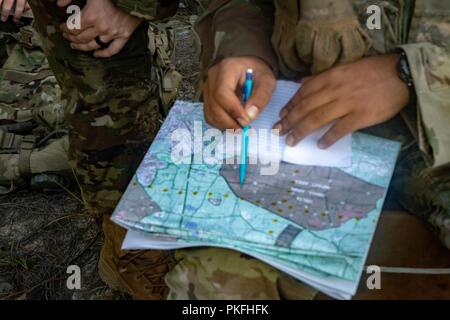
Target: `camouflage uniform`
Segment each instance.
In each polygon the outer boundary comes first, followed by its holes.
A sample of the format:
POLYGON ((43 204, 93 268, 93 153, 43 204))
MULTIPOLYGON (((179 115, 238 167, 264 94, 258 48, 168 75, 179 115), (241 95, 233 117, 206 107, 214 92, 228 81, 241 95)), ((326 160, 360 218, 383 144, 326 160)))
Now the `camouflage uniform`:
MULTIPOLYGON (((55 0, 31 0, 30 4, 34 13, 36 26, 42 37, 43 48, 46 53, 50 65, 62 89, 61 100, 68 106, 66 118, 69 126, 69 157, 78 178, 86 206, 94 213, 100 215, 111 213, 121 196, 141 159, 158 130, 164 115, 158 104, 158 88, 156 79, 152 78, 152 58, 148 48, 147 23, 142 23, 135 32, 123 50, 115 56, 107 59, 95 59, 91 53, 84 53, 72 50, 59 31, 59 25, 67 20, 68 16, 63 8, 57 7, 55 0)), ((120 4, 137 3, 140 1, 116 1, 120 4)))
MULTIPOLYGON (((403 146, 390 191, 390 197, 398 200, 405 209, 421 216, 429 223, 445 245, 450 249, 450 47, 450 2, 437 0, 398 0, 380 1, 360 0, 350 1, 360 22, 360 30, 341 29, 341 33, 331 26, 308 24, 299 20, 302 14, 300 7, 301 0, 214 0, 201 2, 206 10, 197 22, 195 29, 201 41, 201 62, 204 75, 208 68, 226 57, 237 56, 256 56, 267 62, 280 77, 298 79, 309 73, 312 64, 318 61, 327 62, 333 56, 332 64, 351 61, 358 57, 338 60, 353 50, 345 50, 346 45, 356 50, 369 43, 363 51, 362 55, 378 55, 388 53, 400 48, 406 52, 414 80, 417 97, 417 105, 407 107, 402 114, 383 124, 365 130, 369 133, 401 141, 403 146), (369 30, 366 26, 366 8, 374 3, 381 8, 382 20, 382 30, 369 30), (342 43, 337 43, 336 39, 341 39, 342 43)), ((286 283, 287 276, 256 260, 223 249, 190 249, 177 252, 176 256, 181 261, 165 278, 171 290, 170 297, 174 299, 211 298, 307 298, 313 296, 312 291, 305 290, 305 286, 291 279, 286 283)), ((323 68, 313 66, 312 71, 318 71, 323 68)))
POLYGON ((27 23, 20 27, 10 25, 14 23, 1 23, 0 26, 4 41, 7 58, 0 71, 0 194, 11 192, 31 182, 32 188, 55 188, 59 189, 66 186, 71 173, 67 157, 68 142, 64 116, 64 106, 60 100, 60 89, 54 76, 41 49, 40 40, 32 26, 27 23))
MULTIPOLYGON (((0 51, 5 53, 0 75, 0 193, 9 193, 29 184, 32 188, 59 189, 67 184, 73 174, 67 159, 68 140, 64 114, 66 105, 60 102, 61 90, 45 57, 40 39, 32 25, 32 16, 28 13, 18 26, 11 20, 0 24, 0 51), (55 138, 60 139, 56 144, 55 138)), ((175 99, 181 76, 175 69, 172 59, 174 51, 175 37, 174 30, 166 23, 151 23, 148 31, 149 39, 149 49, 154 61, 153 73, 157 81, 159 90, 158 95, 159 103, 166 113, 175 99)))
MULTIPOLYGON (((144 154, 148 149, 161 124, 166 111, 161 102, 171 100, 164 90, 160 91, 158 83, 164 75, 151 66, 155 63, 159 64, 164 61, 153 61, 152 49, 157 51, 161 59, 160 44, 149 48, 148 21, 143 21, 133 34, 121 52, 111 58, 103 59, 94 58, 93 54, 72 50, 68 41, 64 39, 60 31, 60 24, 66 22, 69 17, 65 8, 59 8, 54 0, 29 0, 35 19, 35 26, 41 37, 43 50, 46 54, 49 64, 61 88, 61 103, 66 106, 66 120, 69 131, 69 157, 86 206, 92 214, 102 219, 105 236, 99 263, 99 273, 108 285, 142 299, 161 299, 164 295, 163 277, 170 265, 171 257, 170 252, 132 252, 120 250, 125 230, 112 224, 109 217, 134 173, 144 154)), ((115 4, 127 13, 151 20, 161 19, 172 15, 177 6, 177 2, 167 4, 163 1, 115 0, 115 4)), ((72 2, 82 8, 87 1, 80 0, 72 2)), ((164 79, 166 83, 175 79, 164 79)), ((177 78, 173 72, 168 74, 177 78)))

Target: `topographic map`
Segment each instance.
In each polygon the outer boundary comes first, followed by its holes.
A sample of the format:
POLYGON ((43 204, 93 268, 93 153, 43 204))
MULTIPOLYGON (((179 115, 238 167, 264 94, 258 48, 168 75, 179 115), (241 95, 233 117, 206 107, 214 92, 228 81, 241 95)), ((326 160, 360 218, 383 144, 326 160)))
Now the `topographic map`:
MULTIPOLYGON (((272 261, 279 265, 319 277, 330 277, 358 283, 399 151, 399 143, 359 133, 353 135, 352 166, 347 168, 333 168, 296 165, 281 163, 277 174, 272 176, 260 175, 260 164, 249 165, 246 183, 241 187, 239 183, 239 166, 235 164, 203 164, 194 162, 191 154, 185 155, 184 163, 173 162, 172 153, 174 145, 172 133, 182 127, 193 134, 194 121, 203 121, 202 104, 177 102, 147 154, 113 215, 114 221, 130 230, 144 232, 158 239, 182 244, 185 248, 189 243, 230 248, 272 261)), ((203 122, 204 130, 210 127, 203 122)), ((187 133, 185 139, 192 139, 187 133)))

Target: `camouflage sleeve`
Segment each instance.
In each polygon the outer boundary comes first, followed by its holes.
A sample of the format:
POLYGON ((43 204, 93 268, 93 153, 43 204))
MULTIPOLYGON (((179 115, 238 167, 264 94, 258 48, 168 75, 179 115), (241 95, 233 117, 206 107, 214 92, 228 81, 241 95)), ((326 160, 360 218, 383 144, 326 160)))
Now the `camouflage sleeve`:
POLYGON ((256 56, 267 62, 271 66, 275 73, 278 73, 277 58, 271 43, 274 9, 272 0, 257 0, 253 1, 235 0, 213 0, 207 1, 203 0, 203 7, 204 9, 194 27, 195 32, 201 42, 201 50, 200 55, 202 72, 204 73, 214 64, 225 58, 235 56, 256 56))
POLYGON ((149 21, 162 20, 170 17, 174 15, 178 7, 179 0, 114 0, 115 5, 122 10, 130 14, 149 21))
POLYGON ((450 30, 450 22, 438 22, 434 19, 423 19, 424 28, 417 28, 418 34, 416 38, 419 42, 401 46, 407 55, 417 95, 417 110, 417 114, 405 118, 418 139, 421 150, 427 154, 433 167, 439 167, 450 164, 450 30), (414 120, 408 122, 408 118, 414 120))

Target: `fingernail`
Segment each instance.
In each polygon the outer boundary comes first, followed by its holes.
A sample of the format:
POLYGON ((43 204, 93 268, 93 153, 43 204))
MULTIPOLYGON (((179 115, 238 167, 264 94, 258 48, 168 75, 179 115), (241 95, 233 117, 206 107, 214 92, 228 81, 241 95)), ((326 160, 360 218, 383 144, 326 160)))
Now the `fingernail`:
POLYGON ((318 140, 318 145, 319 149, 326 149, 327 147, 328 146, 324 143, 326 142, 324 142, 320 140, 319 142, 318 140))
POLYGON ((248 117, 252 120, 256 119, 257 115, 258 117, 259 110, 256 106, 252 106, 248 108, 247 113, 248 117))
POLYGON ((245 119, 241 118, 238 118, 237 121, 241 127, 244 127, 248 125, 248 123, 245 119))
POLYGON ((277 123, 273 128, 273 130, 279 131, 278 132, 278 134, 281 133, 282 129, 282 127, 281 123, 277 123))
POLYGON ((286 142, 287 144, 288 145, 292 147, 295 146, 295 138, 291 135, 290 134, 287 138, 286 142))

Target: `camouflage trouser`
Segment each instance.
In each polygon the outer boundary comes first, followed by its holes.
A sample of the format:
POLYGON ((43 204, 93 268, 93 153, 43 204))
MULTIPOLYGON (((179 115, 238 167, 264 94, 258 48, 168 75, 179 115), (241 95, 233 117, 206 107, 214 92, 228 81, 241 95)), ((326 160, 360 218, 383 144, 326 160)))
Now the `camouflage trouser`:
MULTIPOLYGON (((166 281, 170 289, 169 299, 307 299, 315 297, 315 291, 262 262, 250 257, 228 250, 216 248, 191 249, 179 250, 175 253, 178 263, 172 271, 167 274, 166 281)), ((443 172, 429 172, 419 150, 418 146, 402 118, 398 116, 392 120, 364 131, 368 133, 402 142, 402 148, 385 205, 389 209, 398 209, 398 205, 410 212, 421 216, 434 230, 446 246, 450 249, 450 174, 443 172)))
POLYGON ((59 25, 67 20, 68 16, 63 8, 58 8, 55 0, 29 0, 35 17, 36 27, 42 38, 43 46, 53 71, 62 89, 62 103, 67 103, 70 147, 69 156, 81 189, 86 206, 96 215, 111 214, 160 126, 162 117, 158 106, 157 93, 157 83, 151 78, 152 57, 148 50, 147 24, 143 23, 136 31, 121 53, 109 59, 96 59, 89 53, 82 53, 71 49, 69 43, 64 39, 59 31, 59 25))

